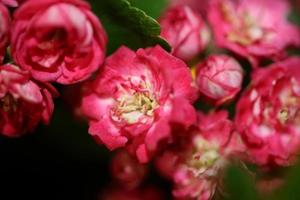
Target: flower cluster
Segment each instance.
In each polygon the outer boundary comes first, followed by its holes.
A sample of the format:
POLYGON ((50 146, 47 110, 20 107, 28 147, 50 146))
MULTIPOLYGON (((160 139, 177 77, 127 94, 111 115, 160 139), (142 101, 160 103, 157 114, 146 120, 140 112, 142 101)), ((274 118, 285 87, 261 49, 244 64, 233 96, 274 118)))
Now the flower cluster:
POLYGON ((148 172, 148 163, 154 162, 155 169, 173 184, 173 195, 175 199, 210 200, 223 186, 223 177, 226 167, 233 163, 251 162, 264 169, 293 165, 300 151, 300 57, 289 55, 288 47, 300 47, 300 29, 287 19, 292 6, 285 0, 205 0, 201 3, 197 0, 170 0, 169 6, 158 20, 161 26, 160 37, 165 39, 173 49, 169 52, 158 45, 145 48, 131 49, 123 45, 106 58, 107 35, 98 18, 93 14, 87 0, 45 0, 41 1, 29 0, 1 0, 0 5, 0 128, 2 135, 13 137, 33 131, 39 122, 48 124, 54 109, 53 98, 59 94, 50 83, 69 85, 81 82, 79 92, 74 90, 71 100, 77 116, 85 118, 89 125, 88 132, 98 143, 105 146, 110 150, 118 150, 111 162, 112 185, 98 198, 103 199, 164 199, 160 191, 151 185, 142 185, 148 172), (16 7, 12 16, 7 6, 16 7))
POLYGON ((45 1, 23 0, 2 0, 0 3, 0 112, 1 116, 0 121, 0 128, 2 134, 13 137, 21 135, 28 132, 32 132, 40 121, 48 124, 52 115, 54 107, 53 98, 59 94, 55 88, 49 82, 65 84, 72 84, 87 79, 100 67, 104 60, 106 40, 106 34, 100 22, 94 14, 90 11, 90 7, 87 2, 80 0, 49 0, 45 1), (16 7, 12 17, 9 10, 6 6, 16 7))

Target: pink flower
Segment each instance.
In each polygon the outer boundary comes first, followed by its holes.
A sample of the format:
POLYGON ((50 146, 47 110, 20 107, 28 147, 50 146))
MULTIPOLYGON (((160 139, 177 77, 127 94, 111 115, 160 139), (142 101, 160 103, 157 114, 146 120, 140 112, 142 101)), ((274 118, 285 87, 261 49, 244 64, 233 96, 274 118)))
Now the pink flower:
POLYGON ((138 187, 144 179, 147 174, 147 168, 145 165, 141 164, 135 159, 129 155, 126 151, 120 151, 112 158, 110 169, 111 167, 111 173, 113 177, 117 180, 119 184, 128 189, 133 189, 138 187))
POLYGON ((56 91, 51 85, 43 84, 42 83, 38 84, 30 80, 27 72, 22 71, 17 67, 13 65, 8 64, 0 66, 0 132, 6 136, 13 137, 20 136, 28 132, 32 132, 41 120, 45 125, 49 123, 53 110, 54 106, 52 98, 52 93, 56 93, 56 91))
POLYGON ((282 57, 285 48, 292 45, 300 46, 300 35, 299 28, 289 22, 287 18, 290 8, 287 0, 253 0, 249 1, 241 0, 213 0, 209 12, 208 17, 214 33, 216 44, 221 47, 229 49, 242 56, 249 58, 253 65, 257 66, 259 59, 272 57, 274 59, 282 57))
POLYGON ((108 58, 101 73, 93 83, 86 85, 82 101, 82 113, 88 117, 89 121, 89 133, 106 145, 111 150, 126 146, 132 155, 136 155, 140 162, 147 162, 153 153, 161 146, 161 142, 171 139, 171 126, 180 125, 178 126, 187 127, 195 122, 195 110, 191 104, 195 97, 195 91, 192 85, 192 78, 188 68, 182 61, 169 54, 160 47, 156 46, 145 50, 140 48, 136 53, 126 47, 122 47, 116 52, 108 58))
POLYGON ((179 7, 170 8, 164 15, 160 20, 161 28, 162 26, 161 36, 165 38, 171 45, 173 49, 173 55, 187 61, 193 58, 204 50, 208 43, 210 38, 210 34, 208 28, 202 18, 188 7, 186 6, 177 6, 179 7))
POLYGON ((227 111, 220 111, 206 115, 199 113, 197 126, 193 129, 192 129, 180 139, 178 144, 165 151, 162 157, 158 158, 157 165, 159 170, 173 181, 174 185, 173 195, 177 198, 182 199, 188 199, 207 200, 212 198, 216 189, 221 181, 224 168, 230 161, 232 156, 240 156, 244 151, 244 147, 239 139, 238 135, 234 130, 233 123, 227 119, 227 111))
POLYGON ((206 17, 207 12, 210 0, 178 0, 169 0, 170 7, 171 6, 184 5, 188 6, 194 10, 199 13, 203 16, 206 17))
POLYGON ((63 84, 70 84, 87 79, 91 74, 97 70, 102 63, 105 55, 106 35, 104 30, 101 24, 97 18, 90 10, 90 6, 86 2, 79 0, 49 0, 35 1, 26 1, 14 14, 14 21, 12 29, 12 36, 11 40, 12 54, 15 61, 24 69, 28 70, 36 80, 43 81, 54 81, 63 84))
POLYGON ((0 65, 2 62, 6 51, 6 47, 8 43, 9 28, 10 20, 9 13, 6 7, 0 3, 0 65))
POLYGON ((266 166, 275 165, 290 165, 300 150, 300 72, 299 68, 300 64, 300 58, 293 57, 281 62, 276 63, 266 68, 263 68, 255 71, 251 86, 243 95, 237 104, 237 111, 235 120, 236 125, 242 136, 248 148, 250 154, 251 160, 257 164, 266 166))
POLYGON ((225 55, 210 55, 205 61, 201 63, 197 66, 196 79, 196 83, 200 92, 217 102, 217 104, 221 104, 235 97, 236 94, 240 91, 243 78, 243 71, 241 67, 237 61, 233 58, 225 55))

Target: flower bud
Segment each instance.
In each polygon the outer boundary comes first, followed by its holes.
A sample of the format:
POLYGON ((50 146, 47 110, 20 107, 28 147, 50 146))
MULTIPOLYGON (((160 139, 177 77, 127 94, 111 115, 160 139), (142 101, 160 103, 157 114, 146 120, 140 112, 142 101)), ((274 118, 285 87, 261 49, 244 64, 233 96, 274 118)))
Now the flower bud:
POLYGON ((224 55, 212 55, 206 59, 203 63, 201 63, 197 66, 196 79, 196 83, 200 92, 216 102, 216 104, 221 104, 235 97, 236 94, 240 91, 243 78, 243 71, 239 63, 234 59, 228 56, 224 55))
POLYGON ((210 33, 204 21, 200 16, 187 6, 177 6, 168 10, 160 20, 160 22, 162 29, 161 36, 165 38, 171 45, 173 49, 172 53, 177 57, 186 61, 193 59, 193 58, 204 50, 208 43, 210 38, 210 33))

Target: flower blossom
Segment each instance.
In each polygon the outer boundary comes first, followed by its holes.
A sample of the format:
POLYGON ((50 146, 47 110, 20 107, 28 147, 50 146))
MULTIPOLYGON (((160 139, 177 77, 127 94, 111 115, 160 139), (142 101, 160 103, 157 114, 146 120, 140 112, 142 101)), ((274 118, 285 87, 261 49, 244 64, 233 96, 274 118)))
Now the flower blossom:
POLYGON ((260 59, 265 58, 281 59, 282 56, 286 47, 300 45, 300 32, 298 27, 290 23, 287 18, 290 10, 291 10, 288 1, 284 0, 253 0, 249 1, 241 0, 213 0, 209 10, 208 17, 213 30, 215 41, 218 46, 231 50, 237 54, 248 58, 252 63, 255 68, 258 64, 260 59))
POLYGON ((95 15, 91 12, 90 7, 87 2, 80 0, 52 0, 34 1, 25 1, 20 8, 14 13, 14 17, 12 29, 11 45, 12 55, 16 63, 22 68, 31 72, 34 79, 41 81, 50 81, 65 84, 72 84, 86 79, 94 72, 98 69, 103 62, 105 54, 106 34, 100 22, 95 15))
POLYGON ((198 121, 196 127, 189 130, 190 134, 185 134, 178 144, 165 151, 162 156, 157 159, 157 169, 165 176, 171 179, 174 185, 173 194, 177 199, 188 199, 207 200, 211 199, 222 181, 222 176, 224 169, 229 163, 233 156, 241 156, 244 152, 244 146, 238 136, 234 129, 233 123, 227 117, 227 111, 220 111, 206 115, 200 112, 198 115, 198 121))
POLYGON ((23 71, 11 64, 1 65, 0 69, 0 132, 5 135, 11 137, 15 137, 20 136, 28 132, 32 132, 40 121, 47 125, 49 123, 54 107, 52 97, 56 94, 56 90, 50 85, 40 83, 38 84, 30 80, 29 73, 23 71))
POLYGON ((265 166, 282 165, 290 165, 294 160, 300 149, 300 72, 299 68, 300 64, 300 58, 293 57, 281 62, 275 63, 268 67, 256 70, 253 74, 251 86, 242 96, 238 102, 236 108, 236 116, 235 120, 238 131, 242 134, 243 139, 248 148, 251 160, 256 164, 265 166))
POLYGON ((185 63, 165 51, 159 46, 144 50, 140 49, 135 52, 123 46, 107 59, 102 71, 95 81, 86 85, 82 100, 82 112, 89 120, 89 133, 104 144, 111 150, 126 146, 128 150, 132 155, 136 155, 140 162, 147 162, 160 146, 161 142, 168 142, 171 138, 171 127, 187 127, 195 122, 196 116, 192 103, 195 98, 195 89, 193 86, 191 74, 185 63))

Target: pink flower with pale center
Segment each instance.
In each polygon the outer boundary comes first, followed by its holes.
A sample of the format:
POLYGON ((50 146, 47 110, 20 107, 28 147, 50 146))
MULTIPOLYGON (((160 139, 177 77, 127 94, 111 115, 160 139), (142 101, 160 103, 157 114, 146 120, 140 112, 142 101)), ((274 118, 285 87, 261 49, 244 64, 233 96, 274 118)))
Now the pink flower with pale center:
POLYGON ((213 0, 210 7, 208 15, 209 21, 212 27, 216 44, 221 47, 229 49, 242 56, 249 58, 255 68, 258 63, 259 59, 272 57, 273 59, 280 58, 284 55, 285 48, 292 45, 296 46, 300 46, 300 33, 299 28, 289 22, 287 18, 290 10, 289 2, 285 0, 253 0, 249 1, 243 0, 213 0))
POLYGON ((2 63, 4 56, 6 52, 6 48, 8 44, 8 38, 10 29, 9 24, 10 26, 10 18, 9 13, 6 7, 0 3, 0 64, 2 63))
POLYGON ((208 200, 212 198, 216 189, 222 181, 222 173, 232 157, 241 155, 244 151, 244 146, 238 136, 234 129, 233 123, 229 120, 226 111, 220 111, 206 115, 200 112, 198 115, 198 122, 195 127, 182 137, 177 144, 166 150, 161 157, 158 158, 157 163, 158 170, 164 175, 171 179, 174 185, 173 194, 177 199, 187 199, 208 200))
POLYGON ((175 56, 187 61, 192 59, 203 51, 207 45, 209 41, 210 37, 210 33, 204 21, 200 16, 187 6, 178 6, 169 9, 160 19, 161 29, 162 27, 161 36, 164 38, 170 43, 173 49, 172 52, 175 56))
POLYGON ((206 96, 213 100, 218 104, 221 104, 234 98, 236 94, 240 91, 242 83, 243 77, 243 71, 240 65, 234 58, 224 55, 210 55, 205 61, 201 63, 197 66, 196 79, 196 83, 200 92, 206 96))
POLYGON ((88 3, 81 0, 47 0, 39 1, 31 0, 25 2, 14 14, 12 30, 11 45, 12 55, 16 63, 22 68, 31 72, 34 79, 41 81, 51 81, 63 84, 70 84, 85 80, 94 72, 98 69, 103 62, 105 54, 105 46, 107 41, 106 34, 99 20, 91 11, 88 3))
POLYGON ((300 72, 299 68, 300 64, 300 58, 293 57, 284 61, 273 64, 269 67, 256 70, 253 75, 251 86, 243 95, 237 103, 236 111, 237 111, 235 120, 236 125, 244 140, 249 150, 251 160, 257 164, 266 166, 277 165, 290 165, 294 160, 300 149, 300 72))
POLYGON ((167 142, 171 137, 171 128, 176 126, 187 127, 194 123, 196 117, 192 103, 195 98, 195 92, 191 75, 187 67, 184 62, 171 55, 158 46, 144 50, 140 49, 135 52, 123 46, 107 59, 103 69, 95 81, 86 85, 82 101, 82 112, 89 120, 89 133, 106 145, 111 150, 126 146, 131 154, 136 155, 140 162, 147 162, 150 158, 161 146, 161 142, 167 142))
POLYGON ((28 132, 32 132, 40 121, 47 125, 49 123, 54 107, 52 97, 57 94, 56 90, 49 84, 36 83, 31 80, 30 79, 29 73, 22 71, 14 65, 7 64, 0 66, 0 132, 5 135, 11 137, 15 137, 20 136, 28 132))

